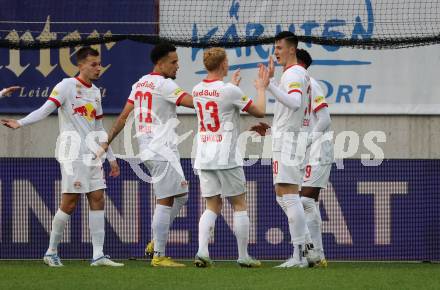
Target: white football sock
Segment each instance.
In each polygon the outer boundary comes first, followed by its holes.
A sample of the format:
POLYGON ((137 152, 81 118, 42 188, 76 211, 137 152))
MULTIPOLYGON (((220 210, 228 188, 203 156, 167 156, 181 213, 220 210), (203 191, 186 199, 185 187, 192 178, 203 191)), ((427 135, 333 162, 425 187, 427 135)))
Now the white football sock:
POLYGON ((49 255, 56 254, 58 246, 62 238, 64 230, 66 225, 70 219, 70 215, 69 215, 65 213, 60 209, 59 208, 55 215, 52 222, 52 227, 50 236, 49 247, 45 255, 49 255))
POLYGON ((305 242, 306 227, 306 223, 304 211, 300 198, 298 194, 284 194, 283 199, 286 206, 287 215, 288 219, 289 229, 293 245, 303 245, 305 242))
POLYGON ((321 229, 317 212, 315 200, 312 198, 305 197, 301 197, 301 199, 304 209, 306 218, 307 226, 309 230, 314 246, 316 250, 321 250, 322 248, 322 243, 319 238, 321 229))
POLYGON ((152 226, 153 230, 154 252, 154 256, 164 256, 165 252, 166 244, 168 239, 170 224, 171 207, 166 206, 158 204, 156 206, 153 217, 152 226))
POLYGON ((315 250, 316 248, 316 242, 314 238, 312 238, 316 236, 315 232, 316 230, 315 225, 313 221, 315 217, 315 200, 312 198, 301 196, 301 200, 304 210, 306 221, 307 227, 306 240, 306 244, 307 244, 313 243, 315 250))
POLYGON ((187 202, 188 198, 188 194, 184 194, 186 195, 179 197, 175 197, 171 211, 170 220, 170 226, 179 213, 181 209, 187 202))
POLYGON ((276 200, 279 205, 285 214, 287 215, 287 212, 283 197, 284 196, 280 196, 276 195, 276 200))
MULTIPOLYGON (((287 211, 286 206, 284 202, 283 196, 280 196, 276 195, 276 200, 279 205, 285 214, 287 215, 287 211)), ((310 235, 309 229, 306 227, 305 239, 305 243, 308 244, 313 244, 313 242, 310 235)))
POLYGON ((318 223, 318 229, 316 239, 316 248, 320 251, 322 260, 323 259, 325 259, 324 251, 323 247, 322 236, 322 220, 320 212, 319 202, 318 200, 315 204, 316 215, 318 223))
POLYGON ((217 217, 216 213, 208 209, 206 209, 202 215, 199 222, 199 248, 197 254, 198 255, 205 257, 209 257, 209 251, 208 246, 210 238, 212 237, 214 233, 215 223, 217 217))
POLYGON ((239 259, 244 259, 248 257, 249 230, 250 222, 249 223, 249 218, 247 214, 247 211, 238 211, 233 213, 233 228, 237 241, 239 257, 239 259))
POLYGON ((321 222, 322 220, 320 210, 320 203, 319 201, 315 201, 315 205, 316 205, 317 212, 316 212, 318 217, 321 222))
POLYGON ((93 261, 103 256, 103 249, 105 237, 105 225, 104 210, 89 210, 89 227, 92 240, 93 250, 93 261))

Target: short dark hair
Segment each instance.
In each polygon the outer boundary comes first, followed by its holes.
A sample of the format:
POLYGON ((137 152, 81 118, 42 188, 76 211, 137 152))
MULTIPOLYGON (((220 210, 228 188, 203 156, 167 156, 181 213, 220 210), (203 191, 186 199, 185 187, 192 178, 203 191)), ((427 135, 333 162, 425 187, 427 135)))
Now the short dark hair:
POLYGON ((99 52, 95 49, 94 49, 89 46, 86 46, 81 48, 77 51, 76 56, 77 64, 81 62, 87 58, 87 56, 99 56, 99 52))
POLYGON ((306 69, 312 64, 313 60, 310 54, 304 49, 297 49, 296 52, 296 56, 298 60, 299 61, 303 63, 306 69))
POLYGON ((283 32, 279 32, 275 37, 275 41, 278 41, 284 39, 290 44, 295 46, 295 48, 297 47, 298 43, 298 38, 293 32, 287 31, 281 31, 283 32))
POLYGON ((177 51, 176 50, 176 47, 172 44, 167 42, 164 42, 157 44, 152 50, 150 54, 150 58, 153 64, 156 65, 159 60, 168 55, 168 53, 177 51))

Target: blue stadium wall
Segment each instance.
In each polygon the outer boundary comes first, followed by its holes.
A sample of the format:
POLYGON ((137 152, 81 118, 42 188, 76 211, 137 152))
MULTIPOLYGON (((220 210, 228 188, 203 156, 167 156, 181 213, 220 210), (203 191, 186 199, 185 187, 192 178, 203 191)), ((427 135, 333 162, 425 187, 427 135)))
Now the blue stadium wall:
MULTIPOLYGON (((327 258, 341 260, 440 260, 439 238, 440 210, 439 178, 434 174, 440 166, 440 160, 385 160, 379 167, 369 167, 362 164, 360 160, 344 160, 344 169, 332 168, 329 188, 322 192, 320 206, 323 223, 323 237, 327 258)), ((48 245, 51 220, 58 207, 60 186, 60 174, 58 162, 51 158, 0 158, 0 259, 20 259, 41 258, 48 245)), ((108 179, 106 211, 106 229, 105 252, 116 258, 142 258, 145 245, 151 238, 151 219, 154 206, 150 184, 140 181, 128 163, 122 162, 122 175, 117 179, 108 179)), ((272 183, 270 160, 249 160, 253 165, 245 167, 251 227, 250 253, 261 259, 285 259, 292 251, 286 218, 275 201, 272 183)), ((182 163, 186 176, 190 183, 189 202, 173 225, 167 249, 167 255, 182 258, 192 258, 197 250, 198 220, 204 205, 200 197, 198 177, 193 172, 190 159, 183 159, 182 163)), ((60 250, 62 258, 90 258, 92 250, 88 230, 87 203, 84 197, 64 234, 60 250)), ((214 240, 210 245, 211 256, 216 259, 236 259, 237 255, 235 236, 232 231, 232 217, 230 207, 226 206, 224 215, 217 220, 214 240)))

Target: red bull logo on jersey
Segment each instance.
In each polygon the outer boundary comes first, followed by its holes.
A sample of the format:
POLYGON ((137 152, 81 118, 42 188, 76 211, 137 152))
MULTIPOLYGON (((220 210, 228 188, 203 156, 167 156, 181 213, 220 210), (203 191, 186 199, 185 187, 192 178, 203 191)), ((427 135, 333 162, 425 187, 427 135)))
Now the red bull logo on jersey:
POLYGON ((137 90, 139 88, 149 88, 153 90, 155 89, 155 84, 153 82, 146 81, 142 82, 138 82, 136 85, 137 90))
POLYGON ((73 108, 74 115, 77 114, 83 117, 88 121, 90 122, 96 119, 96 110, 94 106, 90 103, 87 103, 87 104, 73 108))
POLYGON ((216 90, 210 90, 204 89, 206 90, 195 91, 193 92, 194 96, 195 97, 208 96, 219 97, 219 92, 216 90))

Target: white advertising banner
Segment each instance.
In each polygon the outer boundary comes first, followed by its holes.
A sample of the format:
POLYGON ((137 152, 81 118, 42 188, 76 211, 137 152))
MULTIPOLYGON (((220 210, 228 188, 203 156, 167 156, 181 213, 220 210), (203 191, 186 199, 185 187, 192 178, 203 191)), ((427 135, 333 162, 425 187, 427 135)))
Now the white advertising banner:
MULTIPOLYGON (((391 50, 368 50, 300 43, 299 47, 308 50, 314 60, 309 70, 312 77, 318 80, 323 88, 332 114, 440 114, 440 49, 439 45, 391 50)), ((339 19, 337 14, 327 13, 328 21, 319 23, 305 20, 301 26, 295 23, 286 27, 286 20, 281 21, 285 24, 276 24, 277 10, 267 11, 267 2, 264 11, 258 11, 258 7, 252 11, 252 16, 246 14, 250 11, 240 11, 239 1, 213 1, 209 12, 212 19, 214 14, 216 21, 211 21, 205 16, 186 14, 186 20, 179 24, 179 30, 192 31, 192 39, 196 42, 202 42, 213 37, 232 39, 237 36, 238 31, 246 31, 246 35, 275 35, 278 31, 287 30, 295 31, 299 35, 329 35, 356 38, 372 37, 382 23, 375 23, 375 1, 355 1, 365 6, 364 13, 352 15, 352 19, 339 19), (240 17, 247 17, 248 23, 239 22, 240 17), (267 17, 273 14, 272 23, 267 17), (219 24, 220 17, 225 20, 219 24), (353 33, 347 36, 347 31, 353 33), (223 2, 223 9, 219 6, 223 2)), ((249 97, 255 95, 253 81, 256 76, 258 63, 265 63, 273 52, 273 45, 258 45, 249 47, 227 48, 231 74, 237 69, 241 69, 242 81, 240 86, 249 97)), ((180 70, 176 82, 188 92, 207 75, 203 65, 203 48, 178 48, 180 70)), ((159 19, 168 25, 161 25, 160 32, 169 35, 173 30, 173 25, 168 24, 179 19, 179 13, 187 13, 183 10, 168 15, 162 11, 159 19)), ((273 113, 274 97, 268 94, 268 113, 273 113)), ((282 68, 278 66, 276 77, 281 77, 282 68)), ((181 112, 193 113, 193 110, 181 109, 181 112)), ((169 4, 176 1, 161 1, 169 4)), ((192 5, 198 2, 193 0, 192 5)))

